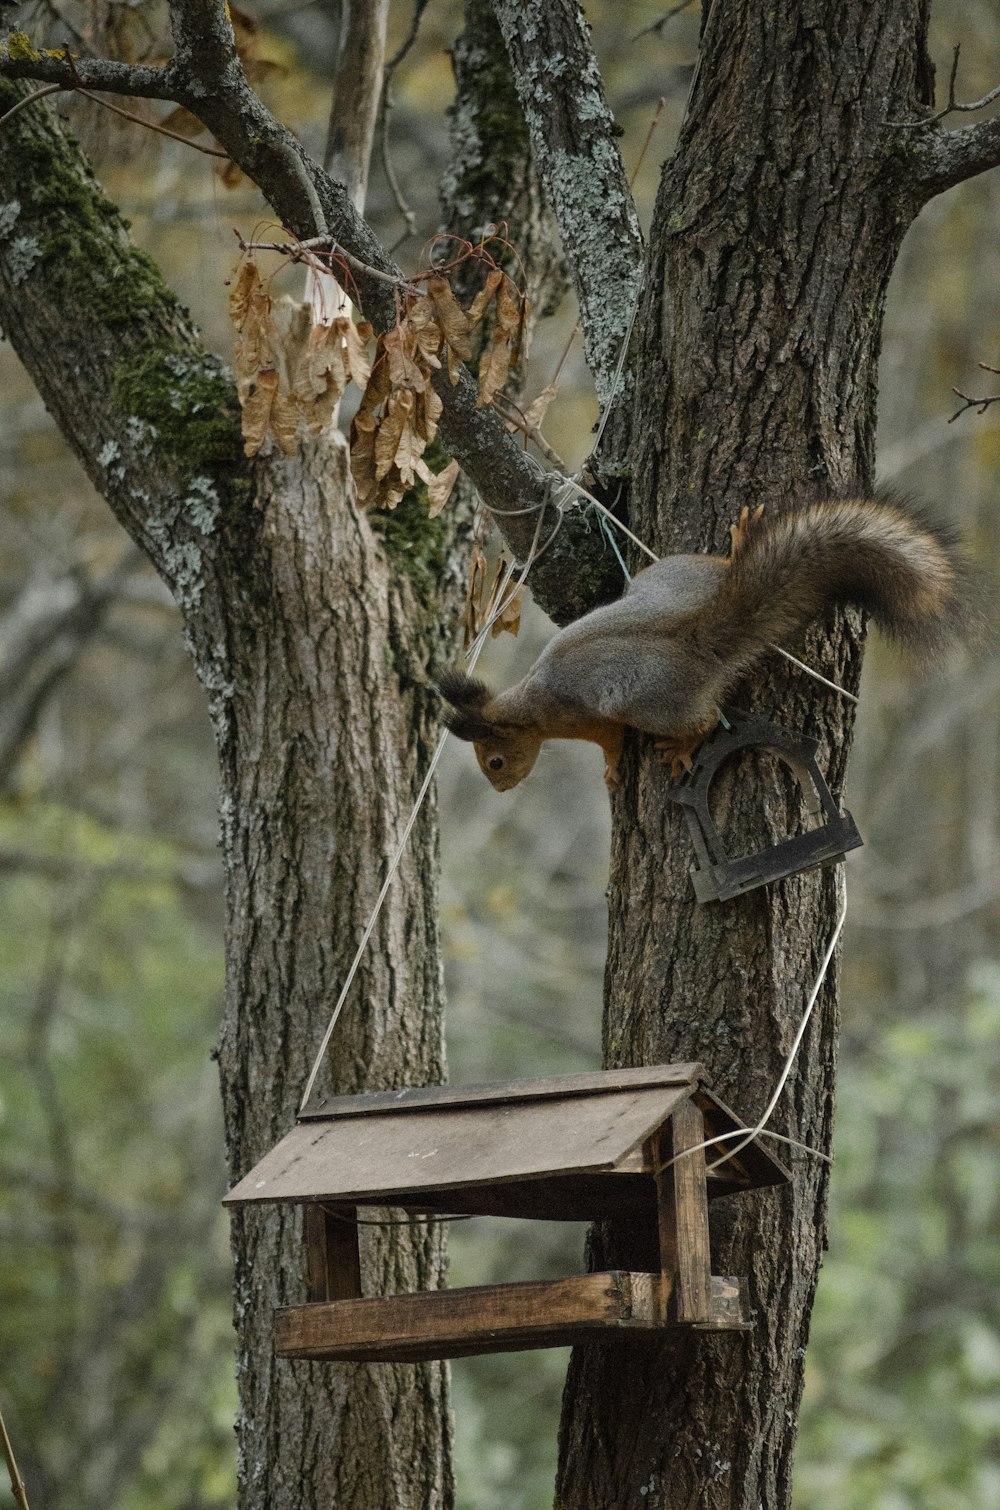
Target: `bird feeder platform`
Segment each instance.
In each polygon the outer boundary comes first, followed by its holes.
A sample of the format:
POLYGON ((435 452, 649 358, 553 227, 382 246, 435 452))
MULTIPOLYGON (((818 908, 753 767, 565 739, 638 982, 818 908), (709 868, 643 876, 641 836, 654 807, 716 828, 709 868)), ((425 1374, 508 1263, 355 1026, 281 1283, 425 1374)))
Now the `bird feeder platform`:
POLYGON ((225 1204, 240 1207, 287 1203, 303 1205, 307 1303, 278 1310, 274 1323, 275 1350, 278 1356, 318 1360, 413 1361, 554 1346, 682 1326, 746 1329, 740 1281, 711 1273, 708 1216, 710 1198, 788 1181, 785 1166, 753 1141, 714 1171, 706 1166, 728 1146, 690 1152, 704 1140, 744 1126, 707 1088, 700 1063, 664 1065, 478 1086, 409 1089, 330 1098, 306 1109, 291 1132, 229 1193, 225 1204), (658 1256, 655 1264, 553 1280, 388 1296, 362 1296, 357 1211, 367 1206, 426 1216, 467 1215, 623 1223, 641 1251, 658 1256))

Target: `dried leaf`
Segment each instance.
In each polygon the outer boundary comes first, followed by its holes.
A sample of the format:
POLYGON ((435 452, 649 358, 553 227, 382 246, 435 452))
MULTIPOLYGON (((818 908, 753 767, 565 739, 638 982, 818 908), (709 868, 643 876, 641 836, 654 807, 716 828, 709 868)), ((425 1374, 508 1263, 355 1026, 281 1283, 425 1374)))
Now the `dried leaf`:
POLYGON ((464 630, 463 641, 464 649, 468 650, 478 631, 481 615, 481 605, 487 564, 485 556, 478 542, 474 540, 467 580, 466 597, 462 619, 464 630))
POLYGON ((359 505, 367 507, 375 487, 375 473, 374 450, 377 421, 373 413, 361 408, 356 414, 351 427, 350 448, 350 463, 359 505))
POLYGON ((275 368, 257 372, 253 391, 249 393, 243 404, 242 419, 242 428, 245 456, 257 455, 263 444, 270 420, 273 403, 278 391, 279 377, 275 368))
POLYGON ((420 295, 408 309, 405 321, 407 329, 412 332, 414 341, 414 353, 424 367, 437 369, 441 367, 440 350, 443 339, 443 333, 437 321, 435 307, 428 295, 420 295))
POLYGON ((206 131, 205 125, 191 112, 182 106, 177 106, 157 123, 161 127, 187 138, 194 138, 206 131))
POLYGON ((404 432, 412 423, 414 395, 406 390, 390 395, 375 440, 375 480, 379 481, 386 477, 393 466, 397 464, 396 458, 404 432))
POLYGON ((458 462, 453 460, 438 474, 425 478, 429 503, 428 516, 435 519, 442 511, 452 492, 460 470, 458 462))
POLYGON ((504 273, 499 269, 494 269, 488 275, 484 286, 475 297, 467 312, 470 330, 474 330, 482 319, 489 304, 493 299, 504 280, 504 273))
POLYGON ((413 359, 412 352, 406 348, 410 343, 407 338, 407 333, 403 327, 396 326, 382 337, 383 346, 388 358, 389 377, 392 389, 409 388, 421 392, 427 383, 427 378, 413 359))
POLYGON ((228 7, 229 17, 233 28, 236 50, 248 80, 252 83, 257 83, 276 73, 285 76, 288 72, 287 67, 276 60, 264 57, 261 50, 266 41, 256 20, 248 14, 239 10, 230 3, 228 7))
POLYGON ((229 317, 237 329, 242 329, 249 311, 252 291, 260 284, 259 272, 256 264, 252 258, 247 258, 240 266, 237 276, 230 289, 228 304, 229 317))
POLYGON ((497 310, 498 324, 503 327, 512 339, 520 325, 523 300, 516 286, 510 278, 505 275, 499 289, 497 297, 497 310))
POLYGON ((453 347, 446 343, 445 347, 449 376, 452 386, 456 384, 462 369, 463 364, 461 359, 455 351, 453 347))
POLYGON ((238 187, 244 182, 245 176, 242 171, 235 162, 229 160, 224 163, 219 162, 214 165, 213 172, 227 190, 233 190, 238 187))
POLYGON ((518 588, 507 596, 501 609, 491 628, 491 638, 497 638, 501 633, 506 632, 516 636, 519 632, 523 599, 523 588, 518 588))
POLYGON ((484 407, 490 403, 497 392, 503 388, 508 379, 511 356, 511 347, 501 327, 497 325, 494 329, 490 344, 480 359, 479 376, 479 392, 476 403, 479 408, 484 407))
POLYGON ((401 481, 408 487, 412 487, 415 480, 415 469, 421 458, 426 443, 415 431, 413 425, 413 409, 416 397, 409 392, 398 395, 398 402, 401 407, 408 411, 394 459, 401 481))
POLYGON ((289 394, 294 393, 298 374, 303 366, 313 328, 311 307, 307 304, 284 296, 272 305, 268 334, 274 354, 274 364, 278 367, 282 390, 289 394))
POLYGON ((274 397, 270 414, 270 425, 276 441, 285 456, 295 454, 297 447, 297 435, 301 417, 300 409, 292 397, 281 392, 279 388, 274 397))
POLYGON ((362 397, 361 408, 372 411, 385 401, 392 389, 389 364, 384 356, 383 339, 380 336, 376 354, 376 359, 362 397))
POLYGON ((347 381, 343 335, 335 326, 344 322, 336 322, 333 326, 312 325, 295 371, 292 390, 305 412, 317 398, 326 396, 332 388, 338 396, 344 392, 347 381))
POLYGON ((372 364, 367 352, 367 348, 374 334, 372 325, 366 321, 356 323, 348 318, 334 320, 331 328, 340 331, 344 343, 346 368, 350 376, 358 387, 365 390, 371 374, 372 364))
POLYGON ((528 407, 523 412, 523 417, 525 424, 528 428, 537 430, 540 426, 551 403, 557 394, 557 388, 551 385, 544 387, 528 407))
MULTIPOLYGON (((456 299, 446 279, 430 277, 427 281, 427 291, 433 302, 438 322, 450 352, 463 361, 470 361, 472 353, 469 318, 456 299)), ((452 366, 449 359, 449 371, 452 366)))
POLYGON ((414 427, 425 443, 430 443, 435 437, 443 406, 442 401, 432 386, 428 385, 424 391, 418 395, 414 421, 414 427))

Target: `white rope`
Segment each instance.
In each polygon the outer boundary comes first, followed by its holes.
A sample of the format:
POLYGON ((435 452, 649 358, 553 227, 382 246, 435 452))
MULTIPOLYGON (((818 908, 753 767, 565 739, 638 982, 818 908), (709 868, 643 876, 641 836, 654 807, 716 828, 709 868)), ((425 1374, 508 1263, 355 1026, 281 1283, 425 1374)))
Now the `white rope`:
POLYGON ((741 1138, 737 1145, 707 1167, 707 1174, 737 1156, 742 1149, 762 1136, 774 1138, 798 1148, 815 1157, 832 1162, 828 1155, 805 1144, 765 1130, 788 1079, 824 980, 846 917, 847 905, 845 888, 843 904, 793 1042, 786 1059, 776 1087, 758 1123, 752 1129, 742 1129, 718 1135, 682 1150, 662 1166, 664 1170, 684 1157, 735 1138, 741 1138))
POLYGON ((713 1170, 737 1155, 741 1150, 760 1135, 772 1115, 787 1081, 810 1019, 846 918, 847 902, 845 885, 841 910, 794 1040, 775 1089, 759 1121, 736 1146, 710 1165, 708 1170, 713 1170))
MULTIPOLYGON (((440 736, 428 769, 389 865, 388 870, 335 1005, 306 1083, 298 1112, 300 1116, 308 1103, 333 1033, 385 900, 444 749, 449 731, 445 728, 440 736)), ((486 641, 487 635, 506 604, 508 588, 517 569, 517 563, 510 563, 497 594, 495 609, 478 633, 468 652, 469 671, 473 670, 486 641)), ((529 555, 521 571, 515 592, 523 585, 530 569, 539 554, 538 544, 541 527, 548 499, 538 504, 538 521, 529 555)), ((542 548, 546 548, 554 536, 554 530, 542 548)))

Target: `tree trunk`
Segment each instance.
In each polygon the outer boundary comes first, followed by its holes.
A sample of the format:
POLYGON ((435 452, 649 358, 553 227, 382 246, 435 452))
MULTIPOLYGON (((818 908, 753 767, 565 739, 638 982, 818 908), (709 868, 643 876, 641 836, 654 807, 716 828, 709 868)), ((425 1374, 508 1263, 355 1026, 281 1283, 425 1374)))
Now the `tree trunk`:
MULTIPOLYGON (((870 489, 873 469, 877 359, 885 291, 901 239, 916 208, 896 170, 887 124, 928 98, 922 0, 841 0, 835 7, 786 2, 764 10, 743 0, 717 0, 706 11, 700 67, 676 153, 664 172, 652 235, 643 308, 631 520, 657 551, 725 548, 726 528, 746 503, 776 508, 819 489, 870 489)), ((581 1510, 640 1504, 670 1510, 693 1506, 778 1510, 790 1502, 791 1463, 811 1305, 825 1239, 826 1163, 795 1151, 790 1189, 722 1200, 713 1211, 714 1273, 748 1275, 752 1332, 745 1336, 679 1332, 666 1343, 580 1348, 573 1355, 564 1403, 557 1503, 581 1510)), ((614 808, 604 1052, 607 1065, 701 1059, 719 1093, 749 1119, 762 1112, 780 1073, 833 928, 844 881, 839 871, 814 871, 731 902, 698 905, 692 896, 688 836, 646 742, 634 741, 614 808)), ((820 759, 835 792, 843 782, 851 725, 846 703, 775 659, 734 701, 820 740, 820 759)), ((837 1017, 835 982, 829 976, 774 1124, 775 1129, 828 1153, 831 1140, 837 1017)), ((770 767, 747 761, 714 797, 738 854, 783 837, 798 804, 770 767)), ((855 689, 861 660, 855 620, 811 633, 805 659, 855 689)), ((635 1260, 631 1233, 596 1231, 589 1255, 596 1268, 635 1260)))
MULTIPOLYGON (((351 503, 344 444, 333 437, 290 460, 244 462, 232 382, 206 352, 150 260, 130 247, 118 212, 102 197, 77 150, 42 106, 31 106, 9 120, 0 162, 0 295, 5 330, 95 484, 168 582, 182 612, 189 647, 208 698, 221 759, 223 844, 228 898, 226 1017, 220 1053, 231 1173, 237 1179, 292 1125, 313 1055, 430 755, 428 670, 441 647, 445 600, 459 576, 448 564, 449 528, 406 502, 384 525, 388 550, 351 503)), ((444 1367, 323 1369, 273 1362, 270 1335, 272 1309, 306 1293, 298 1223, 268 1212, 262 1220, 235 1223, 236 1311, 241 1363, 241 1504, 275 1509, 348 1505, 406 1510, 450 1504, 449 1418, 444 1367)), ((338 1090, 443 1079, 441 972, 437 937, 435 812, 432 799, 418 824, 333 1046, 327 1082, 338 1090)), ((443 1257, 439 1228, 364 1229, 367 1288, 432 1288, 441 1282, 443 1257)), ((0 109, 15 103, 21 87, 1 81, 0 109)))
MULTIPOLYGON (((220 1056, 230 1167, 238 1179, 290 1128, 319 1042, 434 747, 427 668, 439 641, 435 609, 379 547, 369 523, 352 505, 345 445, 334 435, 289 460, 273 461, 263 470, 256 500, 261 550, 227 602, 233 690, 222 748, 223 843, 227 881, 227 1006, 220 1056)), ((451 1500, 446 1373, 441 1363, 404 1368, 296 1364, 273 1357, 271 1330, 274 1309, 306 1299, 300 1211, 269 1208, 234 1220, 235 1305, 240 1363, 240 1472, 244 1507, 363 1505, 386 1510, 447 1506, 451 1500)), ((431 798, 421 814, 330 1047, 320 1087, 338 1092, 436 1082, 444 1078, 441 969, 438 946, 436 810, 431 798)), ((362 1261, 365 1293, 436 1288, 443 1279, 443 1240, 439 1223, 362 1227, 362 1261)), ((445 555, 445 532, 422 523, 426 550, 445 555)))

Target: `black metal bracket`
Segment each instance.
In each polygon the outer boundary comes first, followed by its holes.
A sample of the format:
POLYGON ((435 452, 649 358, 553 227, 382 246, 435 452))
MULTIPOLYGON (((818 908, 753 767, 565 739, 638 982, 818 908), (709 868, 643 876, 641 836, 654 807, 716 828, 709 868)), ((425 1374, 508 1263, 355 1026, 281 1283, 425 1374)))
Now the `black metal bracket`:
POLYGON ((850 812, 840 811, 816 762, 817 740, 794 735, 755 715, 733 710, 694 753, 690 770, 668 787, 668 796, 683 807, 696 856, 691 875, 697 899, 700 903, 731 898, 815 866, 833 863, 863 843, 850 812), (826 820, 816 827, 751 855, 729 858, 708 806, 710 786, 724 760, 747 746, 765 749, 783 762, 800 782, 808 815, 824 814, 826 820))

